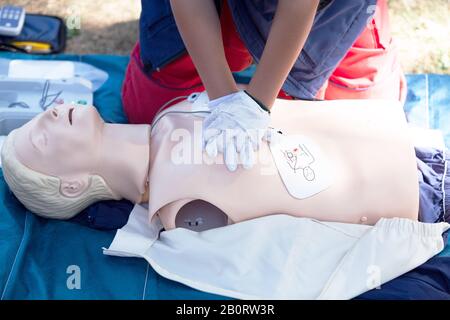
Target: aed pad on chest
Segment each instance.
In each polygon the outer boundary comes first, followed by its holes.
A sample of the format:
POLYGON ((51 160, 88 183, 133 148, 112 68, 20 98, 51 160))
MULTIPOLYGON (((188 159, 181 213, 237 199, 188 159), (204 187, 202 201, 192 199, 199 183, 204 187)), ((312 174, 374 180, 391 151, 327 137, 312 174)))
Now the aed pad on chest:
POLYGON ((277 168, 283 182, 290 195, 299 199, 304 199, 312 196, 326 189, 331 186, 333 180, 331 167, 329 163, 318 145, 305 136, 299 135, 285 135, 276 133, 269 144, 272 155, 277 168))

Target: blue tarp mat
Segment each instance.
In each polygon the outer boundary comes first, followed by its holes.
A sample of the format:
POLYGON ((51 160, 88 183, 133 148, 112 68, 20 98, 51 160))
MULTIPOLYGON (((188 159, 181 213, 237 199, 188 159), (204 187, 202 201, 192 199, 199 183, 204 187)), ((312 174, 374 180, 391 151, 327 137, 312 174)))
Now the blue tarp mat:
MULTIPOLYGON (((108 247, 116 232, 94 230, 72 222, 49 220, 38 217, 28 211, 12 196, 5 183, 0 170, 0 299, 223 299, 223 297, 198 291, 159 276, 144 259, 108 257, 102 254, 102 247, 108 247), (76 274, 80 275, 80 288, 72 286, 79 284, 73 279, 76 274)), ((447 146, 450 146, 450 76, 427 75, 408 76, 409 90, 406 108, 410 121, 431 128, 441 128, 446 132, 447 146)), ((36 56, 12 54, 0 54, 4 58, 49 59, 66 59, 89 63, 109 73, 109 78, 106 84, 94 94, 94 102, 104 119, 109 122, 125 123, 127 119, 123 113, 120 98, 120 89, 128 59, 121 56, 91 55, 80 56, 76 55, 36 56)), ((252 72, 247 71, 236 75, 241 81, 245 81, 252 72)), ((450 256, 450 245, 440 254, 450 256)))
POLYGON ((409 122, 420 127, 435 129, 440 129, 443 133, 447 148, 450 149, 450 75, 444 75, 420 74, 418 75, 407 75, 408 87, 407 101, 405 105, 405 111, 409 122))

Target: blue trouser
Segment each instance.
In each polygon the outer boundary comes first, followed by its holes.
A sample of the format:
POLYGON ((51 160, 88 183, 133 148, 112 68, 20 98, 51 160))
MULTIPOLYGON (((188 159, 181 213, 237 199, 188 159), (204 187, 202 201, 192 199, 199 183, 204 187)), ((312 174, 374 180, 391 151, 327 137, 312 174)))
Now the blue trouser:
POLYGON ((419 220, 423 222, 432 223, 444 221, 450 223, 450 176, 449 167, 450 153, 446 150, 439 150, 431 148, 415 148, 419 177, 419 220))
POLYGON ((406 300, 450 300, 450 257, 434 257, 425 263, 409 272, 386 283, 380 286, 380 289, 373 289, 355 298, 355 299, 374 300, 395 300, 399 299, 406 300))

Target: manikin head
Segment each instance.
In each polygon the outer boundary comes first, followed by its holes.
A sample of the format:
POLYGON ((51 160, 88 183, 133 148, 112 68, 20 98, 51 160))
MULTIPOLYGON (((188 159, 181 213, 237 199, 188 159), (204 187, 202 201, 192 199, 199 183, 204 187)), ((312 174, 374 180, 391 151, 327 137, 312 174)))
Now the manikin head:
MULTIPOLYGON (((70 218, 94 202, 101 200, 126 198, 136 202, 145 191, 146 168, 147 164, 137 166, 135 173, 128 171, 129 164, 121 163, 122 158, 117 151, 119 147, 122 153, 127 151, 127 140, 135 140, 135 134, 141 133, 144 151, 148 146, 147 130, 120 130, 117 126, 127 126, 106 124, 102 119, 94 107, 66 105, 60 105, 49 109, 37 116, 26 124, 10 133, 4 143, 1 154, 4 177, 12 192, 29 210, 44 217, 62 219, 70 218), (143 183, 138 186, 133 186, 132 178, 143 183), (119 181, 123 181, 123 190, 119 181)), ((147 159, 144 154, 142 163, 147 159)), ((136 156, 142 156, 137 151, 136 156)))

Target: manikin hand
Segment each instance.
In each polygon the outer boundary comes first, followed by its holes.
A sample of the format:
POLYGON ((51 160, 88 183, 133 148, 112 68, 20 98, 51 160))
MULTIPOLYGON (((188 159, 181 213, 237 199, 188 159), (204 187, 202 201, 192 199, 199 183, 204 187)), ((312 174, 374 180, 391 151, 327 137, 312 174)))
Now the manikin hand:
POLYGON ((211 113, 204 121, 203 126, 203 134, 204 148, 207 154, 211 157, 216 157, 218 152, 223 153, 226 166, 231 171, 236 171, 239 161, 239 157, 244 168, 249 169, 255 164, 254 151, 258 150, 261 142, 266 134, 270 120, 269 112, 265 111, 257 102, 244 91, 238 91, 238 92, 210 101, 209 106, 211 113))

